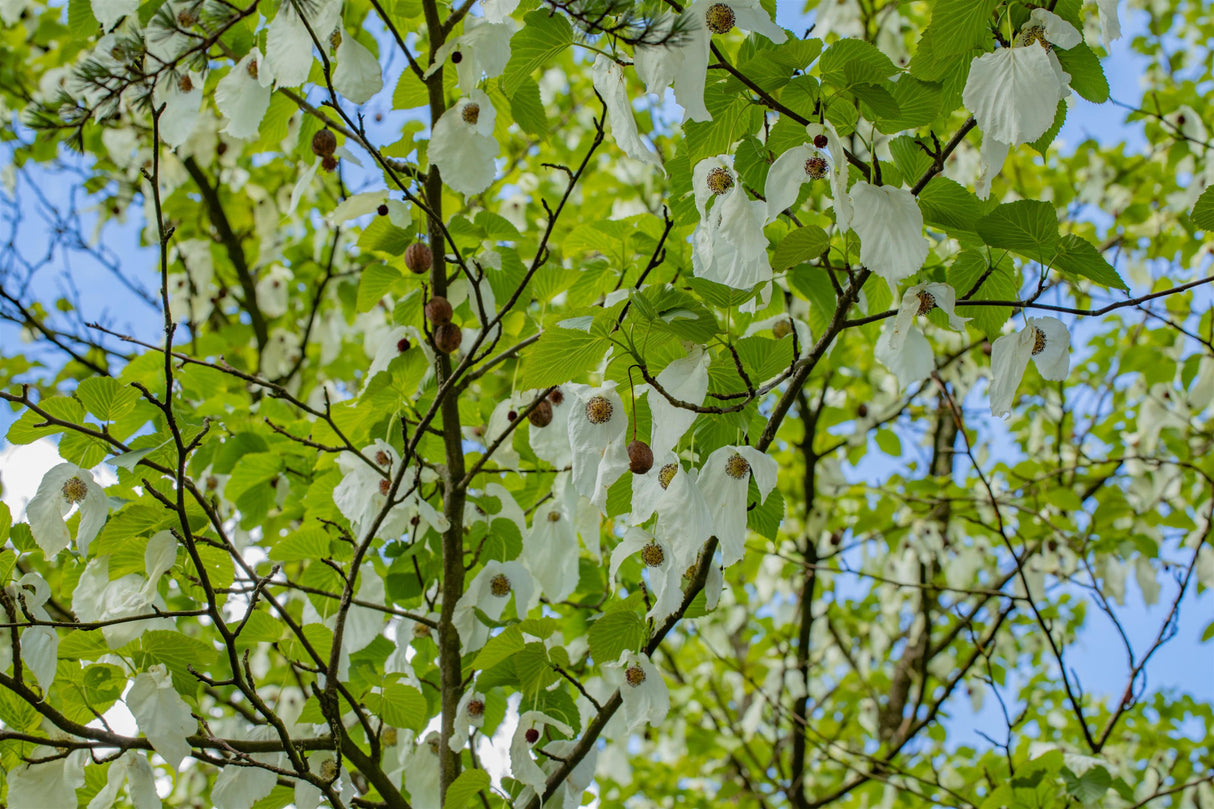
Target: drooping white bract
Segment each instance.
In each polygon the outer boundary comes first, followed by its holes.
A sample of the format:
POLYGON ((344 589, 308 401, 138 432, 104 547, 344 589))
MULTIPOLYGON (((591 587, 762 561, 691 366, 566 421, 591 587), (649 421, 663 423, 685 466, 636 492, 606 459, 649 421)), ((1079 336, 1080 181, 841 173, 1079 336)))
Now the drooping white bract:
POLYGON ((467 97, 461 99, 444 113, 434 125, 428 148, 429 159, 440 171, 444 182, 453 189, 466 195, 478 194, 488 188, 495 176, 494 162, 499 150, 498 144, 493 136, 496 114, 488 96, 482 90, 472 90, 467 97))
POLYGON ((524 537, 522 558, 536 580, 545 598, 552 602, 564 601, 576 587, 579 575, 578 562, 580 554, 574 515, 560 499, 554 497, 538 505, 533 514, 532 526, 524 537))
POLYGON ((938 307, 945 313, 952 328, 964 332, 964 325, 969 319, 955 314, 955 291, 951 286, 941 283, 924 283, 912 286, 904 293, 896 316, 888 320, 876 344, 875 357, 894 373, 901 389, 930 375, 934 365, 931 347, 922 333, 914 324, 916 315, 924 315, 938 307))
POLYGON ((290 285, 294 277, 292 271, 278 263, 270 267, 259 279, 255 287, 258 307, 265 317, 274 318, 285 314, 288 308, 290 285))
POLYGON ((131 751, 122 755, 110 765, 105 786, 97 793, 89 803, 87 809, 109 809, 114 806, 120 790, 125 783, 129 784, 129 796, 135 809, 159 809, 162 805, 155 786, 155 774, 144 752, 131 751))
POLYGON ((138 0, 92 0, 91 5, 94 16, 104 31, 110 31, 121 18, 134 12, 138 7, 138 0))
MULTIPOLYGON (((90 560, 72 593, 72 608, 78 619, 87 622, 105 622, 153 613, 153 607, 163 609, 165 605, 157 590, 160 579, 174 564, 178 544, 171 533, 167 530, 156 533, 149 541, 145 553, 146 577, 133 572, 111 581, 109 569, 110 556, 104 556, 90 560)), ((106 624, 101 630, 110 649, 117 649, 151 629, 173 629, 174 625, 170 618, 151 618, 147 620, 106 624)))
POLYGON ((409 794, 411 806, 417 809, 440 809, 440 787, 439 778, 441 770, 439 763, 439 755, 441 736, 437 731, 431 731, 424 739, 411 746, 406 746, 407 751, 403 765, 404 775, 403 785, 409 794))
POLYGON ((1098 13, 1102 42, 1107 51, 1111 43, 1121 37, 1121 28, 1118 13, 1118 0, 1097 0, 1098 13))
POLYGON ((684 470, 677 456, 671 451, 654 455, 655 462, 647 474, 633 474, 632 510, 629 520, 634 525, 644 524, 656 512, 658 516, 654 534, 670 544, 683 567, 680 571, 693 562, 700 549, 713 531, 711 513, 692 471, 684 470))
MULTIPOLYGON (((212 787, 210 800, 216 809, 250 809, 255 803, 268 795, 273 789, 278 778, 273 771, 254 766, 228 766, 221 769, 212 787)), ((281 753, 254 753, 251 757, 256 761, 273 766, 282 767, 285 763, 285 755, 281 753)), ((253 732, 251 740, 267 741, 275 737, 275 730, 271 727, 263 727, 253 732)))
MULTIPOLYGON (((656 380, 663 390, 679 401, 701 406, 708 390, 708 367, 711 359, 702 346, 693 345, 686 357, 675 360, 659 373, 656 380)), ((650 447, 656 457, 674 449, 694 421, 697 415, 695 411, 673 405, 660 393, 655 390, 648 394, 653 426, 650 447)))
POLYGON ((480 621, 476 614, 477 609, 494 621, 499 620, 513 593, 517 617, 522 620, 532 605, 534 587, 531 575, 519 561, 504 562, 493 560, 488 562, 472 580, 457 603, 454 611, 453 624, 459 633, 463 651, 470 652, 481 648, 488 638, 489 628, 480 621))
MULTIPOLYGON (((391 329, 382 335, 375 349, 375 353, 371 363, 367 368, 363 390, 379 372, 386 371, 393 360, 414 348, 420 348, 428 368, 433 365, 434 353, 429 343, 415 326, 399 326, 391 329)), ((431 372, 427 372, 422 381, 423 384, 431 372)))
POLYGON ((279 7, 274 19, 268 27, 266 42, 266 61, 279 86, 286 88, 299 86, 307 80, 312 67, 314 42, 308 30, 309 25, 323 46, 327 43, 327 39, 340 22, 341 0, 325 0, 307 5, 307 25, 302 21, 296 2, 285 0, 279 7))
POLYGON ((505 469, 517 469, 520 463, 520 456, 513 446, 513 441, 518 430, 522 429, 522 425, 514 425, 521 413, 534 398, 534 394, 529 396, 524 392, 517 392, 497 403, 484 429, 483 443, 487 451, 496 444, 492 457, 495 467, 505 469))
POLYGON ((481 9, 486 20, 490 22, 497 23, 507 21, 509 17, 519 5, 519 0, 481 0, 481 9))
POLYGON ((850 229, 852 220, 852 204, 847 192, 848 166, 842 143, 832 123, 807 125, 807 142, 784 153, 774 161, 768 173, 764 191, 767 206, 766 221, 773 222, 796 201, 803 184, 824 177, 829 178, 837 225, 843 231, 850 229), (822 136, 826 139, 826 156, 814 145, 814 141, 822 136))
POLYGON ((463 34, 446 41, 434 55, 432 63, 423 76, 427 79, 450 60, 455 64, 459 89, 468 94, 477 88, 482 78, 495 78, 503 72, 510 59, 511 51, 510 42, 515 30, 514 22, 507 17, 491 21, 486 13, 485 19, 472 16, 465 17, 463 34), (453 58, 456 53, 460 54, 458 60, 453 58))
POLYGON ((660 725, 665 719, 670 707, 669 694, 662 675, 645 654, 625 650, 617 662, 603 666, 603 679, 620 690, 626 722, 630 732, 649 724, 655 726, 660 725))
POLYGON ((701 160, 693 169, 693 189, 696 203, 701 219, 693 234, 693 272, 697 276, 739 289, 749 290, 772 279, 772 272, 767 253, 767 239, 763 231, 767 207, 763 201, 749 199, 739 184, 730 155, 718 155, 701 160))
MULTIPOLYGON (((377 439, 373 444, 363 449, 363 456, 372 460, 383 473, 351 453, 343 453, 336 462, 343 473, 343 478, 334 489, 333 498, 340 511, 350 522, 355 531, 361 533, 368 529, 387 501, 392 477, 398 468, 399 457, 392 445, 377 439)), ((414 489, 387 513, 376 533, 382 536, 399 535, 410 529, 412 519, 415 515, 430 528, 439 532, 447 530, 450 522, 414 489)), ((413 486, 412 480, 406 477, 396 495, 400 497, 413 486)))
MULTIPOLYGON (((33 674, 44 692, 49 691, 56 674, 59 638, 54 628, 49 626, 32 626, 21 631, 20 640, 22 661, 33 674)), ((51 593, 49 584, 37 573, 31 572, 26 574, 15 584, 7 588, 14 601, 23 605, 23 610, 39 620, 49 622, 51 619, 44 605, 49 601, 51 593)))
MULTIPOLYGON (((638 73, 646 83, 648 91, 661 96, 667 87, 673 85, 676 100, 684 109, 684 120, 709 121, 713 119, 704 103, 705 80, 711 49, 711 38, 714 33, 724 34, 736 27, 743 30, 762 34, 774 43, 779 44, 787 40, 785 32, 776 25, 757 0, 730 0, 724 3, 713 0, 696 0, 683 13, 683 29, 687 33, 678 45, 637 46, 635 56, 638 73)), ((674 22, 674 16, 668 15, 656 19, 653 28, 656 36, 669 31, 674 22)))
POLYGON ((140 729, 148 739, 155 751, 162 756, 172 769, 178 769, 182 760, 191 753, 187 737, 195 731, 197 724, 188 706, 174 688, 171 678, 163 664, 157 664, 136 676, 125 698, 125 702, 140 729))
POLYGON ((48 560, 67 546, 71 538, 65 519, 75 506, 79 506, 80 520, 76 537, 77 548, 81 555, 87 555, 88 547, 108 518, 108 504, 104 490, 89 472, 71 463, 61 463, 51 468, 44 476, 34 496, 27 505, 26 511, 32 535, 48 560))
MULTIPOLYGON (((599 749, 592 747, 565 779, 557 794, 544 805, 553 809, 578 809, 582 804, 583 795, 593 780, 596 770, 599 749)), ((545 752, 553 756, 541 765, 545 773, 550 774, 569 758, 577 744, 575 740, 558 739, 548 742, 544 747, 545 752)), ((535 795, 535 790, 528 786, 520 793, 517 805, 527 806, 535 795)))
POLYGON ((274 75, 271 66, 267 64, 257 48, 253 48, 218 82, 215 92, 216 107, 227 120, 223 132, 236 139, 249 139, 257 136, 262 118, 269 106, 274 75))
POLYGON ((457 753, 466 745, 470 737, 472 730, 483 727, 484 721, 485 695, 470 688, 463 695, 458 704, 455 728, 448 742, 451 750, 457 753))
POLYGON ((661 161, 658 155, 641 140, 637 127, 630 98, 627 92, 623 71, 615 61, 602 54, 597 54, 592 70, 593 84, 606 105, 608 123, 617 144, 626 155, 636 160, 660 166, 661 161))
POLYGON ((1036 8, 1013 45, 978 57, 972 62, 963 95, 963 103, 972 113, 983 135, 981 155, 983 166, 977 190, 982 199, 989 194, 990 182, 1001 167, 1010 147, 1035 141, 1048 131, 1056 117, 1058 103, 1069 95, 1070 75, 1064 71, 1052 47, 1070 49, 1081 43, 1082 37, 1075 27, 1047 9, 1036 8))
POLYGON ((154 90, 153 103, 158 107, 165 105, 158 122, 159 137, 168 145, 175 148, 180 146, 188 140, 198 121, 203 100, 203 91, 204 79, 202 74, 191 71, 175 76, 166 70, 154 90))
POLYGON ((570 415, 576 404, 567 396, 564 388, 558 387, 549 393, 548 400, 552 408, 553 418, 548 425, 541 427, 531 424, 528 429, 530 446, 538 457, 560 470, 572 464, 572 455, 568 425, 570 415))
POLYGON ((28 752, 28 757, 38 763, 21 763, 6 774, 8 792, 6 806, 10 809, 78 809, 76 790, 84 785, 84 767, 89 758, 88 750, 76 750, 61 758, 53 747, 37 747, 28 752))
POLYGON ((1010 414, 1013 399, 1030 359, 1034 361, 1043 379, 1060 381, 1066 378, 1069 368, 1070 333, 1066 326, 1054 317, 1026 318, 1026 327, 1018 332, 1002 336, 994 341, 991 354, 992 378, 988 394, 992 415, 1003 418, 1010 414))
POLYGON ((685 559, 680 557, 672 543, 659 540, 649 533, 635 526, 628 530, 611 554, 609 578, 613 585, 619 568, 625 560, 635 554, 639 554, 648 578, 648 586, 654 597, 654 601, 646 617, 659 623, 675 612, 682 602, 682 590, 681 585, 683 573, 687 566, 685 559))
POLYGON ((861 240, 860 260, 870 269, 885 279, 893 293, 897 296, 897 284, 920 269, 928 254, 929 243, 923 234, 923 216, 914 197, 908 190, 886 186, 877 186, 864 182, 857 182, 850 191, 853 208, 852 226, 861 240))
POLYGON ((520 716, 510 744, 511 774, 514 778, 537 792, 542 793, 546 783, 546 775, 533 757, 532 748, 542 743, 544 733, 548 726, 568 737, 574 733, 568 725, 535 710, 523 712, 520 716), (534 741, 527 739, 529 733, 534 741))
POLYGON ((747 495, 752 472, 763 502, 777 483, 778 465, 775 460, 753 447, 728 445, 715 450, 703 464, 698 479, 698 483, 710 510, 714 534, 718 537, 724 566, 728 566, 742 559, 745 544, 747 516, 747 495))
POLYGON ((629 463, 626 451, 627 420, 622 399, 616 391, 614 381, 608 381, 598 388, 580 384, 568 384, 563 387, 569 406, 568 431, 572 459, 572 479, 575 489, 602 510, 605 506, 608 488, 628 469, 629 463))
POLYGON ((342 96, 356 104, 364 104, 383 88, 382 71, 378 60, 374 54, 347 32, 342 31, 336 53, 336 65, 332 77, 334 87, 342 96))

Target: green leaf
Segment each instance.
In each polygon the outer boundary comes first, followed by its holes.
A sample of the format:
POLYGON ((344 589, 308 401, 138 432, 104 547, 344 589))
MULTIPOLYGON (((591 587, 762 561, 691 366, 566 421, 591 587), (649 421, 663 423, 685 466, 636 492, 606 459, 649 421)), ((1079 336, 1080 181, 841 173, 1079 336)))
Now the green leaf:
MULTIPOLYGON (((889 143, 889 150, 894 163, 903 176, 907 178, 919 178, 932 166, 932 159, 926 154, 913 137, 906 134, 892 139, 889 143)), ((899 83, 906 80, 904 77, 899 83)))
POLYGON ((1094 245, 1077 235, 1069 234, 1062 238, 1058 251, 1051 264, 1064 272, 1085 277, 1105 287, 1112 287, 1128 291, 1128 287, 1116 271, 1103 257, 1094 245))
MULTIPOLYGON (((1013 270, 1003 265, 990 267, 981 252, 967 249, 958 255, 949 269, 947 279, 956 291, 958 299, 968 295, 981 280, 980 285, 970 298, 974 300, 1014 300, 1018 293, 1018 284, 1013 270)), ((959 304, 959 312, 965 316, 972 317, 972 324, 992 340, 999 336, 1002 326, 1011 317, 1012 307, 980 306, 966 306, 959 304)))
POLYGON ((548 123, 545 111, 541 102, 538 86, 534 80, 528 77, 523 80, 510 98, 511 114, 515 121, 523 131, 543 139, 548 133, 548 123))
POLYGON ((1214 621, 1210 621, 1212 622, 1206 627, 1201 636, 1201 642, 1207 642, 1214 638, 1214 621))
POLYGON ((370 311, 403 276, 398 269, 381 263, 372 263, 362 270, 359 280, 356 308, 359 313, 370 311))
POLYGON ((937 56, 947 56, 965 52, 972 48, 981 47, 990 36, 989 32, 993 22, 992 15, 1001 0, 937 0, 932 9, 932 17, 928 30, 934 34, 934 49, 937 56))
MULTIPOLYGON (((424 697, 417 689, 402 683, 391 683, 384 688, 379 700, 379 714, 387 725, 419 731, 427 724, 429 711, 424 697)), ((371 696, 367 701, 371 703, 375 697, 371 696)))
POLYGON ((188 666, 203 672, 218 659, 218 653, 210 644, 175 631, 163 630, 145 631, 139 638, 121 649, 121 653, 132 656, 139 668, 145 669, 157 663, 164 664, 173 677, 175 687, 182 693, 192 693, 199 681, 189 673, 188 666))
POLYGON ((536 10, 525 15, 524 24, 511 40, 511 57, 504 70, 501 79, 502 90, 508 98, 513 97, 535 70, 541 67, 573 43, 573 32, 568 20, 562 15, 543 10, 536 10))
POLYGON ((975 194, 951 179, 941 176, 935 176, 919 195, 918 202, 926 225, 939 228, 954 237, 975 234, 981 217, 981 205, 975 194))
POLYGON ((394 225, 390 222, 388 217, 375 217, 360 235, 357 243, 360 249, 374 251, 394 257, 403 255, 404 251, 413 240, 413 236, 409 231, 394 225))
POLYGON ((804 262, 819 258, 825 250, 829 249, 830 240, 825 230, 818 226, 810 225, 789 232, 777 245, 772 262, 772 269, 779 272, 804 262))
POLYGON ((1214 231, 1214 186, 1210 186, 1204 190, 1197 200, 1192 213, 1193 222, 1199 228, 1206 231, 1214 231))
POLYGON ((1029 144, 1030 148, 1044 156, 1049 147, 1057 136, 1065 122, 1067 114, 1067 105, 1065 101, 1060 101, 1056 110, 1056 116, 1051 126, 1041 137, 1029 144))
POLYGON ((522 358, 519 383, 521 388, 542 388, 567 382, 595 368, 601 360, 610 345, 610 340, 603 335, 558 327, 545 330, 536 343, 524 352, 522 358))
POLYGON ((977 232, 987 244, 993 247, 1011 250, 1036 260, 1044 261, 1055 252, 1060 240, 1057 215, 1054 207, 1050 202, 1027 200, 1020 200, 1014 202, 1002 204, 977 222, 977 232))
POLYGON ((476 794, 489 788, 491 779, 484 769, 466 769, 449 785, 443 809, 465 809, 476 794))
POLYGON ((506 659, 521 651, 524 646, 521 629, 517 626, 511 626, 491 638, 477 655, 472 668, 482 670, 489 669, 506 659))
POLYGON ((596 663, 602 664, 616 661, 625 650, 634 651, 638 650, 647 638, 648 632, 643 617, 632 610, 620 609, 606 613, 589 627, 588 638, 590 655, 596 663))
POLYGON ((1086 44, 1081 43, 1068 50, 1057 49, 1054 50, 1064 70, 1071 75, 1070 87, 1086 100, 1095 103, 1103 103, 1108 100, 1110 92, 1108 82, 1099 59, 1086 44))
POLYGON ((76 395, 85 406, 88 411, 103 421, 112 421, 132 410, 141 395, 137 389, 126 385, 112 377, 90 377, 81 381, 77 388, 76 395))
POLYGON ((718 82, 708 86, 705 92, 705 103, 713 117, 712 121, 705 122, 687 121, 683 126, 690 159, 693 168, 700 160, 714 155, 732 153, 734 144, 757 131, 762 123, 762 110, 746 96, 724 95, 725 82, 718 82))
POLYGON ((818 64, 823 80, 840 87, 863 83, 880 83, 899 71, 890 58, 873 45, 861 39, 848 38, 838 40, 825 50, 818 64))
MULTIPOLYGON (((0 502, 0 545, 2 545, 8 538, 12 523, 10 510, 7 504, 0 502)), ((3 580, 4 576, 0 576, 0 580, 3 580)))
POLYGON ((79 40, 87 40, 97 34, 100 26, 93 13, 90 0, 68 0, 68 26, 73 38, 79 40))
POLYGON ((513 663, 521 688, 526 694, 533 695, 548 687, 560 677, 553 671, 548 649, 540 641, 524 644, 524 648, 512 656, 513 663))
MULTIPOLYGON (((54 426, 36 426, 45 423, 44 417, 28 409, 9 429, 6 437, 8 441, 14 444, 26 444, 31 443, 39 438, 64 432, 65 428, 54 426)), ((40 408, 57 419, 75 424, 83 424, 85 411, 80 402, 73 398, 60 396, 52 396, 44 399, 38 403, 40 408)))
POLYGON ((1068 794, 1078 800, 1085 805, 1091 805, 1104 797, 1112 783, 1112 778, 1105 768, 1101 766, 1094 766, 1077 779, 1066 767, 1062 771, 1068 794))
POLYGON ((329 537, 321 527, 316 525, 311 525, 303 527, 276 544, 269 552, 269 558, 275 561, 287 562, 298 561, 308 561, 326 558, 330 556, 330 544, 329 537))

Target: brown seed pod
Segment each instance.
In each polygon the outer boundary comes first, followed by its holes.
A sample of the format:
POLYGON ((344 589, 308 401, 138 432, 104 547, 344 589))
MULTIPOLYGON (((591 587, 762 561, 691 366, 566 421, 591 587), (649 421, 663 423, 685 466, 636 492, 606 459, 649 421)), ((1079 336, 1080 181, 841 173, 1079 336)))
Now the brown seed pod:
POLYGON ((627 446, 627 453, 630 461, 629 468, 635 474, 645 474, 652 468, 654 460, 653 452, 647 444, 638 440, 634 440, 627 446))
POLYGON ((448 354, 452 353, 458 349, 462 342, 462 332, 459 327, 449 321, 437 325, 433 332, 434 344, 439 351, 448 354))
POLYGON ((425 315, 430 322, 434 324, 442 324, 450 321, 453 315, 453 310, 451 305, 445 297, 439 296, 434 296, 427 301, 424 308, 425 315))
POLYGON ((311 146, 313 153, 322 157, 333 155, 337 146, 337 141, 333 132, 327 129, 323 129, 316 132, 312 137, 311 146))
POLYGON ((528 415, 529 420, 533 426, 541 428, 548 426, 551 422, 553 418, 553 414, 552 405, 546 400, 539 403, 528 415))
POLYGON ((335 170, 338 164, 337 158, 332 155, 327 155, 322 157, 321 165, 323 170, 330 173, 335 170))
POLYGON ((405 264, 410 271, 416 274, 421 274, 429 271, 432 264, 432 253, 428 245, 422 242, 415 242, 408 247, 405 252, 405 264))

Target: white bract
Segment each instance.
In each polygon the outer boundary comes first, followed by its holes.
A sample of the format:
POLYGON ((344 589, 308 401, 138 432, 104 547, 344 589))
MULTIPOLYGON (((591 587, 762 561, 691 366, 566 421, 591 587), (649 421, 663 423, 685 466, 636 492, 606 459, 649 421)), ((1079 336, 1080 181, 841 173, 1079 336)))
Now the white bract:
POLYGON ((731 155, 718 155, 701 160, 693 170, 692 184, 696 203, 701 219, 692 236, 693 270, 696 276, 747 291, 772 279, 772 270, 769 262, 766 237, 763 231, 767 209, 766 202, 749 199, 739 184, 731 155))
POLYGON ((1000 337, 993 342, 991 358, 992 378, 988 394, 992 414, 1003 418, 1010 414, 1013 398, 1030 360, 1033 360, 1044 379, 1058 381, 1065 379, 1069 370, 1070 333, 1062 322, 1052 317, 1034 318, 1030 317, 1022 331, 1000 337))
POLYGON ((215 105, 227 120, 223 132, 236 139, 249 139, 257 136, 260 123, 270 103, 271 89, 274 77, 271 67, 265 61, 257 48, 253 48, 218 82, 215 92, 215 105))
MULTIPOLYGON (((104 556, 91 560, 79 580, 72 594, 72 607, 78 619, 88 622, 105 622, 153 613, 153 606, 162 610, 166 606, 156 590, 160 579, 174 564, 177 548, 176 538, 167 530, 156 533, 149 541, 145 553, 146 578, 136 573, 129 573, 111 581, 109 568, 110 556, 104 556)), ((152 618, 148 620, 106 624, 101 630, 110 649, 117 649, 151 629, 174 629, 171 619, 152 618)))
POLYGON ((465 18, 464 31, 460 36, 447 40, 434 55, 433 62, 423 76, 428 78, 449 60, 455 65, 459 88, 466 93, 476 90, 482 78, 493 78, 501 74, 509 61, 511 53, 510 40, 514 33, 514 22, 507 17, 496 20, 488 20, 487 10, 485 19, 471 16, 465 18))
POLYGON ((135 809, 159 809, 162 805, 156 789, 154 772, 144 753, 132 751, 124 754, 110 765, 105 786, 90 801, 87 809, 109 809, 114 806, 119 792, 125 783, 129 785, 129 796, 135 809))
POLYGON ((659 156, 641 140, 633 113, 630 97, 627 92, 623 72, 618 63, 600 53, 596 58, 592 70, 593 84, 606 105, 608 123, 617 144, 626 155, 638 161, 661 165, 659 156))
MULTIPOLYGON (((386 503, 391 489, 391 481, 398 468, 399 456, 392 446, 381 440, 377 440, 362 450, 363 457, 371 460, 374 465, 351 453, 343 453, 336 461, 344 476, 333 491, 334 502, 356 532, 361 534, 369 528, 386 503)), ((449 521, 415 490, 406 495, 414 481, 407 476, 397 493, 397 497, 403 497, 403 501, 392 507, 378 527, 377 534, 383 536, 395 536, 409 530, 412 518, 416 516, 429 527, 442 532, 449 527, 449 521)))
POLYGON ((808 142, 788 150, 774 161, 769 170, 764 191, 767 207, 766 222, 774 222, 784 210, 795 203, 804 183, 825 177, 829 178, 836 222, 843 232, 852 227, 852 203, 847 192, 848 166, 842 143, 833 125, 829 121, 822 124, 811 124, 806 127, 808 142), (814 145, 815 139, 826 138, 825 153, 814 145))
POLYGON ((89 472, 71 463, 61 463, 51 468, 44 476, 34 496, 27 505, 26 512, 33 537, 48 559, 63 550, 69 543, 71 536, 65 520, 78 505, 80 520, 76 536, 77 548, 81 555, 87 555, 88 546, 102 528, 108 516, 108 504, 104 490, 89 472))
POLYGON ((493 621, 499 620, 513 593, 516 615, 521 620, 525 617, 531 605, 534 592, 534 587, 530 573, 519 561, 501 562, 493 559, 473 578, 455 606, 453 624, 459 633, 464 651, 469 652, 479 649, 488 639, 489 628, 480 621, 476 613, 477 609, 493 621))
POLYGON ((363 104, 381 90, 383 85, 382 71, 375 55, 347 32, 342 31, 340 35, 341 39, 336 52, 336 66, 332 77, 334 88, 343 96, 356 104, 363 104))
POLYGON ((164 105, 158 124, 160 138, 168 145, 175 148, 185 143, 192 133, 198 121, 203 100, 204 77, 198 72, 186 72, 176 76, 167 70, 155 87, 153 101, 156 106, 164 105))
POLYGON ((1098 11, 1102 42, 1107 50, 1110 46, 1111 42, 1121 38, 1121 28, 1118 13, 1118 0, 1096 0, 1098 11))
POLYGON ((675 612, 682 600, 681 582, 687 561, 677 553, 672 543, 660 541, 646 531, 633 527, 628 530, 612 553, 608 578, 614 584, 615 578, 621 564, 634 554, 638 554, 647 573, 649 590, 654 594, 654 602, 646 617, 659 623, 675 612))
POLYGON ((1081 43, 1082 37, 1072 25, 1046 9, 1034 9, 1027 25, 1022 29, 1013 45, 978 57, 973 61, 963 93, 963 102, 972 113, 983 135, 981 154, 983 167, 977 190, 982 199, 989 195, 990 181, 1001 166, 1010 147, 1035 141, 1047 132, 1055 120, 1058 103, 1068 97, 1071 77, 1063 69, 1052 47, 1070 49, 1081 43))
POLYGON ((569 726, 559 720, 549 717, 539 711, 527 711, 521 714, 510 744, 510 757, 511 775, 517 780, 541 794, 546 784, 546 775, 533 757, 532 748, 541 744, 546 729, 550 727, 567 736, 571 736, 573 732, 569 726))
POLYGON ((265 317, 272 318, 279 317, 288 311, 290 284, 294 277, 292 271, 278 263, 268 269, 259 279, 255 288, 258 306, 261 312, 265 317))
POLYGON ((711 514, 713 530, 720 544, 723 565, 728 566, 740 560, 744 553, 747 517, 747 496, 751 474, 753 474, 760 493, 760 500, 764 501, 776 484, 779 467, 776 461, 753 447, 727 445, 716 450, 708 458, 701 469, 698 482, 711 514))
POLYGON ((578 560, 580 555, 574 516, 559 499, 553 498, 538 505, 535 509, 531 528, 524 537, 522 558, 540 586, 545 597, 552 602, 564 601, 576 587, 579 575, 578 560))
MULTIPOLYGON (((45 692, 49 690, 56 674, 59 638, 54 628, 49 626, 33 626, 22 630, 20 637, 22 663, 34 674, 39 685, 45 692)), ((24 606, 24 610, 40 621, 51 621, 50 616, 44 606, 50 599, 51 593, 49 584, 38 574, 32 572, 24 575, 16 584, 9 587, 8 592, 16 601, 24 606)), ((11 652, 4 657, 11 657, 11 652)))
MULTIPOLYGON (((696 405, 702 405, 708 390, 708 368, 711 358, 700 345, 693 345, 687 356, 673 361, 657 375, 656 381, 670 396, 680 401, 696 405)), ((649 393, 649 402, 652 415, 652 433, 650 447, 656 457, 674 449, 695 420, 697 415, 695 411, 673 405, 659 392, 655 390, 649 393)))
POLYGON ((625 650, 617 662, 604 666, 604 680, 619 688, 628 729, 634 731, 647 724, 656 726, 664 722, 670 706, 668 691, 661 674, 645 654, 625 650))
POLYGON ((928 254, 929 243, 923 234, 923 216, 914 197, 908 190, 886 186, 875 186, 865 182, 857 182, 850 191, 853 208, 852 226, 861 240, 860 258, 863 264, 886 280, 892 292, 897 295, 897 284, 919 270, 928 254))
POLYGON ((84 785, 84 767, 89 758, 88 750, 76 750, 61 758, 53 747, 36 747, 28 752, 29 759, 37 763, 21 763, 6 774, 7 786, 7 809, 78 809, 76 790, 84 785))
POLYGON ((458 753, 468 741, 472 730, 482 728, 484 723, 485 695, 470 688, 461 698, 458 704, 455 728, 448 743, 451 750, 458 753))
POLYGON ((955 314, 955 291, 950 285, 939 283, 925 283, 912 286, 904 293, 896 316, 888 320, 876 344, 875 357, 894 373, 903 389, 912 383, 923 379, 931 373, 934 363, 931 347, 922 333, 914 324, 917 315, 925 315, 934 308, 940 308, 946 315, 952 328, 962 331, 969 319, 955 314))
POLYGON ((628 469, 629 463, 626 451, 627 420, 622 399, 616 391, 614 382, 609 381, 597 388, 579 384, 570 384, 563 387, 569 409, 568 432, 572 458, 572 481, 576 490, 602 510, 605 506, 608 488, 628 469))
MULTIPOLYGON (((197 724, 191 714, 191 710, 174 688, 171 678, 163 664, 157 664, 136 676, 125 698, 125 702, 140 729, 148 739, 155 751, 162 756, 172 769, 178 769, 182 760, 191 753, 188 737, 196 728, 197 724)), ((244 770, 248 768, 224 768, 244 770)))
POLYGON ((672 545, 675 555, 685 564, 690 564, 712 532, 712 520, 708 506, 692 472, 684 470, 675 453, 668 451, 661 454, 655 453, 653 466, 646 474, 633 476, 631 523, 638 525, 644 523, 656 512, 658 516, 654 533, 672 545))
POLYGON ((266 43, 266 62, 280 87, 297 87, 306 81, 313 65, 313 40, 308 30, 309 25, 323 44, 339 23, 342 3, 335 0, 325 0, 308 4, 308 21, 306 26, 293 1, 284 0, 267 30, 266 43))
POLYGON ((570 466, 572 462, 572 456, 569 431, 568 426, 570 415, 575 405, 566 395, 562 388, 556 388, 547 396, 552 409, 553 419, 548 425, 541 427, 531 424, 528 430, 530 445, 536 456, 558 469, 570 466))
POLYGON ((444 182, 453 189, 466 195, 478 194, 488 188, 495 176, 495 162, 500 147, 493 136, 496 114, 487 94, 480 90, 472 90, 467 97, 461 99, 444 113, 434 125, 428 151, 430 161, 439 168, 444 182))
MULTIPOLYGON (((673 85, 676 100, 684 109, 684 120, 709 121, 713 118, 704 104, 705 79, 711 50, 711 35, 726 33, 734 28, 762 34, 774 43, 783 43, 788 38, 761 6, 759 0, 731 0, 724 2, 697 0, 683 12, 683 25, 686 35, 678 45, 637 46, 635 56, 638 73, 646 83, 649 92, 662 95, 667 87, 673 85)), ((653 27, 656 36, 669 31, 675 19, 671 14, 657 19, 653 27)))

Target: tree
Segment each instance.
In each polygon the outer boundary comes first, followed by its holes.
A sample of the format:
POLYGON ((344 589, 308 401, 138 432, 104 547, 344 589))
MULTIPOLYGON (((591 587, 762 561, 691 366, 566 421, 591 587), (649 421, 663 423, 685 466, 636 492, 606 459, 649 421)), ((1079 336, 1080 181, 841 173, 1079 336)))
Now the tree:
POLYGON ((429 807, 579 805, 593 792, 604 806, 1214 806, 1214 752, 1207 734, 1214 695, 1148 686, 1171 639, 1208 665, 1214 624, 1180 632, 1214 579, 1209 407, 1214 397, 1214 329, 1207 283, 1214 213, 1205 104, 1214 20, 1204 3, 1154 0, 1145 16, 1106 0, 808 3, 815 26, 799 34, 776 25, 771 1, 624 4, 613 0, 190 1, 13 1, 0 6, 9 242, 0 273, 0 396, 13 407, 8 443, 54 440, 61 458, 20 513, 0 505, 0 753, 7 806, 429 807), (1140 104, 1104 77, 1120 11, 1146 84, 1140 104), (1055 141, 1067 120, 1120 108, 1141 149, 1111 137, 1055 141), (1098 639, 1118 692, 1084 687, 1082 643, 1098 639), (107 279, 82 285, 79 261, 107 279))

